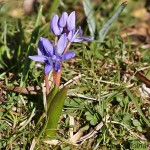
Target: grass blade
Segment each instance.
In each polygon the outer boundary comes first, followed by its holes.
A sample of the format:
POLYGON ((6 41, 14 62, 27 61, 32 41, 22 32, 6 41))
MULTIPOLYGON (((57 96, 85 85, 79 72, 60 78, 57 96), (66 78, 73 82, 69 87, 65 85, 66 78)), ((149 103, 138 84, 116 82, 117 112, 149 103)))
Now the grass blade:
POLYGON ((22 131, 31 121, 35 114, 35 109, 36 111, 35 107, 32 111, 31 115, 27 121, 25 123, 19 130, 20 131, 22 131))
POLYGON ((127 5, 125 1, 124 3, 122 3, 111 18, 104 24, 99 33, 99 36, 100 42, 104 42, 103 41, 106 36, 106 35, 112 24, 117 18, 121 13, 126 6, 127 5))
POLYGON ((87 18, 87 21, 90 33, 92 37, 94 37, 96 28, 95 18, 93 14, 93 8, 91 4, 90 0, 83 0, 83 5, 85 14, 87 18))
POLYGON ((49 15, 50 15, 57 11, 58 8, 60 4, 60 0, 53 0, 53 2, 52 2, 48 12, 48 16, 47 17, 49 17, 49 15))
POLYGON ((148 126, 150 127, 150 123, 146 118, 142 112, 136 100, 138 99, 134 96, 133 95, 127 88, 126 91, 126 92, 132 101, 139 114, 143 119, 148 126))
POLYGON ((20 85, 22 87, 26 86, 25 85, 25 82, 28 76, 28 73, 31 60, 27 57, 30 55, 32 55, 34 49, 35 49, 34 45, 36 42, 38 36, 40 23, 42 22, 40 22, 41 18, 40 20, 42 14, 42 10, 43 6, 41 6, 39 11, 37 19, 35 24, 35 28, 32 33, 30 41, 27 52, 25 62, 23 71, 21 80, 20 85))

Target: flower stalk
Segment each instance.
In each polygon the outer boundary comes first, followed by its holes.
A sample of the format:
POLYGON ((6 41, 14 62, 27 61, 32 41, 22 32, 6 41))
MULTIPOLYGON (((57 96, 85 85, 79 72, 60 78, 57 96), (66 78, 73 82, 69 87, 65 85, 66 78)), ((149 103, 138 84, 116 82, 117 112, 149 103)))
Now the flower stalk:
POLYGON ((44 76, 46 89, 46 95, 48 95, 50 91, 49 82, 48 78, 48 74, 45 73, 44 76))
POLYGON ((60 86, 61 76, 62 71, 62 67, 61 65, 60 70, 58 73, 57 71, 53 70, 53 80, 54 86, 59 87, 60 86))

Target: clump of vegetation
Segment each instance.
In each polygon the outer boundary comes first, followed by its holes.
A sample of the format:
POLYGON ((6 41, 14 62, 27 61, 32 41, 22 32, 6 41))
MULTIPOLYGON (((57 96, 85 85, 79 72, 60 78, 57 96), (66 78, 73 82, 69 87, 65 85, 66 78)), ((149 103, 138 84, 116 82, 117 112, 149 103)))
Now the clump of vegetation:
POLYGON ((148 26, 150 16, 146 1, 136 2, 132 1, 127 3, 114 0, 98 1, 83 0, 82 2, 78 0, 72 1, 67 0, 64 2, 55 0, 51 1, 35 1, 29 5, 31 10, 26 11, 25 8, 26 3, 15 1, 12 2, 0 0, 0 15, 1 20, 0 27, 0 104, 0 149, 60 149, 64 150, 75 149, 134 149, 138 149, 149 150, 150 135, 149 131, 150 125, 150 67, 149 24, 148 26), (63 21, 58 23, 58 19, 63 21), (76 18, 76 28, 74 21, 76 18), (67 62, 61 62, 68 59, 67 62))

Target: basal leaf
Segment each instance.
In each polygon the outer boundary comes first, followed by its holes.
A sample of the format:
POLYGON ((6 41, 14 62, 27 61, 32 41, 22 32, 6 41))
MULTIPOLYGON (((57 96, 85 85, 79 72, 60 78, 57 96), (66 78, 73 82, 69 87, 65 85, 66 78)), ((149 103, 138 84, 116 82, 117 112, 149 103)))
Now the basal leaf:
POLYGON ((106 35, 112 24, 117 18, 121 13, 126 6, 127 5, 125 1, 124 3, 122 3, 111 18, 104 24, 99 33, 99 36, 100 42, 104 42, 103 41, 106 36, 106 35))
POLYGON ((48 136, 56 136, 56 131, 58 123, 63 107, 64 103, 67 93, 68 88, 66 87, 65 87, 59 91, 55 96, 52 101, 49 107, 47 114, 47 126, 45 132, 47 137, 48 136))
POLYGON ((91 1, 89 0, 83 0, 83 6, 85 14, 87 18, 87 21, 90 33, 92 37, 94 37, 96 28, 95 17, 94 18, 93 8, 91 4, 91 1))

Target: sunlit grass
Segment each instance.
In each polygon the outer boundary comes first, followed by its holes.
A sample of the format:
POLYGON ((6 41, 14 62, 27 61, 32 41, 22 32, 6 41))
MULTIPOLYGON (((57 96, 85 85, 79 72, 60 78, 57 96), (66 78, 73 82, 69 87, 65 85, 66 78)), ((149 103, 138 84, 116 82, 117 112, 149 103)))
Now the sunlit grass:
MULTIPOLYGON (((58 128, 58 139, 60 143, 55 145, 46 144, 44 134, 37 140, 38 135, 42 128, 43 124, 43 119, 37 126, 36 124, 44 111, 43 101, 43 97, 42 93, 38 93, 36 95, 26 94, 11 91, 7 88, 0 89, 0 149, 30 149, 34 144, 33 140, 37 141, 34 149, 62 149, 64 150, 75 149, 130 149, 134 146, 140 144, 145 148, 144 150, 148 149, 148 143, 150 139, 149 126, 150 107, 149 98, 144 92, 140 92, 141 86, 141 82, 134 76, 135 72, 134 68, 142 69, 146 77, 150 78, 150 70, 149 65, 150 59, 149 48, 141 48, 140 45, 133 45, 131 39, 124 41, 120 35, 122 29, 134 23, 130 14, 131 9, 130 2, 117 21, 115 22, 102 43, 100 41, 98 37, 99 31, 104 23, 109 20, 113 13, 120 4, 116 1, 107 0, 106 2, 99 3, 96 5, 93 1, 94 10, 94 14, 98 31, 95 31, 95 40, 90 43, 85 42, 81 43, 74 43, 71 48, 76 54, 75 58, 69 61, 63 63, 64 69, 62 73, 62 79, 61 83, 64 84, 71 80, 74 80, 69 89, 60 120, 58 128), (141 54, 140 59, 135 59, 135 52, 138 50, 141 54), (75 143, 75 137, 73 137, 77 132, 82 135, 75 143), (92 136, 87 134, 94 132, 92 136), (73 138, 73 141, 68 139, 73 138)), ((36 10, 29 15, 25 14, 16 18, 10 16, 6 12, 1 15, 0 40, 0 83, 9 87, 37 86, 41 87, 43 84, 43 66, 34 62, 30 63, 27 57, 27 52, 36 54, 37 41, 41 35, 50 39, 49 40, 54 41, 54 37, 49 30, 49 20, 54 11, 58 13, 65 11, 71 12, 72 10, 76 10, 77 17, 81 22, 83 26, 84 34, 90 36, 91 33, 88 27, 82 4, 79 0, 72 2, 73 4, 69 1, 65 4, 54 1, 60 5, 56 6, 53 5, 49 10, 44 4, 43 9, 40 13, 40 4, 36 5, 36 10), (60 10, 56 9, 59 6, 60 10)), ((9 8, 3 5, 5 11, 9 8)))

